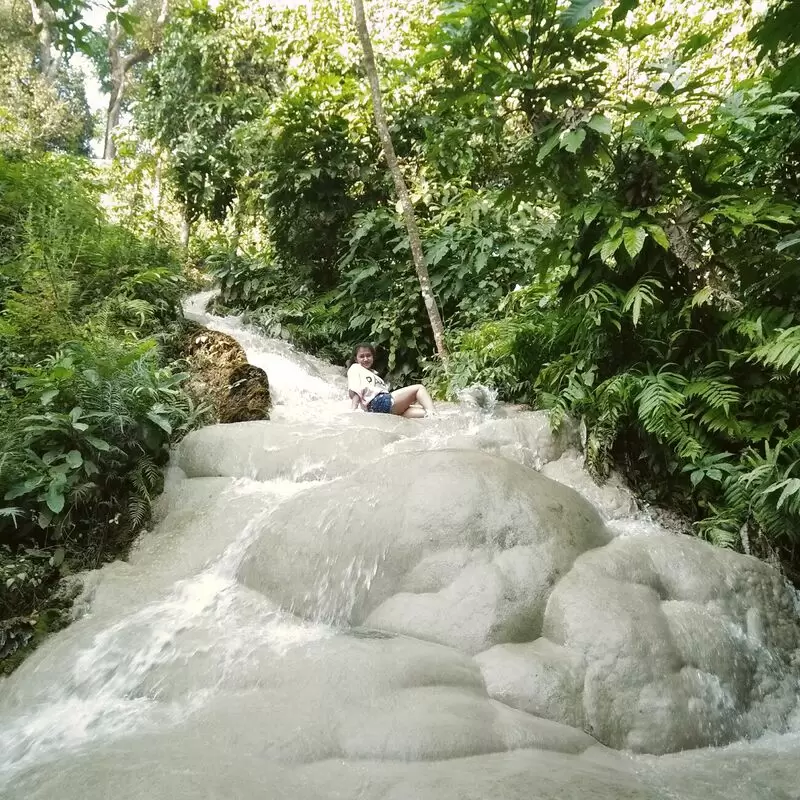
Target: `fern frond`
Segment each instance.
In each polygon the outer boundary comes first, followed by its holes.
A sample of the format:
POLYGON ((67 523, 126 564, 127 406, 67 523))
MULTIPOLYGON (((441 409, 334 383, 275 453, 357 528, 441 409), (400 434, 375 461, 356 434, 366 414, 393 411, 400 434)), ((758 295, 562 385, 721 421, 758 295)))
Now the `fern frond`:
POLYGON ((775 502, 775 508, 778 512, 784 507, 784 513, 791 514, 796 514, 800 513, 800 478, 788 477, 771 485, 760 494, 765 501, 768 497, 775 502), (776 501, 774 496, 778 496, 776 501))
POLYGON ((91 497, 97 493, 99 487, 93 482, 77 483, 70 493, 70 502, 76 505, 87 502, 91 497))
POLYGON ((756 524, 771 540, 779 540, 791 537, 797 529, 798 519, 791 519, 789 515, 780 509, 775 508, 770 502, 756 502, 752 510, 752 516, 756 524))
POLYGON ((785 393, 781 391, 773 386, 764 386, 754 388, 748 391, 743 408, 748 409, 760 406, 783 403, 785 399, 785 393))
POLYGON ((624 294, 616 288, 606 283, 601 282, 596 284, 590 289, 575 298, 573 303, 582 307, 587 310, 594 306, 610 304, 617 304, 621 305, 624 300, 624 294))
POLYGON ((740 426, 737 418, 732 416, 725 411, 715 408, 710 408, 700 415, 698 419, 704 425, 706 429, 713 433, 723 433, 731 437, 735 437, 740 431, 740 426))
POLYGON ((658 300, 657 289, 663 289, 663 284, 656 279, 648 277, 643 277, 625 294, 622 310, 625 312, 631 311, 633 325, 637 327, 643 306, 651 307, 655 305, 658 300))
POLYGON ((129 498, 127 507, 128 517, 132 530, 138 529, 148 517, 150 510, 150 503, 142 497, 136 494, 132 494, 129 498))
POLYGON ((685 378, 677 373, 665 371, 641 377, 642 387, 635 399, 639 419, 645 430, 664 441, 675 441, 684 437, 686 430, 682 415, 686 398, 683 392, 687 382, 685 378))
POLYGON ((800 326, 794 326, 781 331, 776 337, 754 349, 748 360, 778 369, 784 369, 792 373, 800 372, 800 326))
POLYGON ((704 519, 697 522, 694 526, 699 536, 717 546, 730 549, 736 546, 740 538, 740 531, 743 523, 738 515, 731 513, 727 510, 720 510, 711 506, 712 514, 704 519))
POLYGON ((757 308, 748 310, 732 319, 723 327, 721 332, 723 336, 735 333, 742 337, 752 345, 761 345, 778 330, 786 328, 795 320, 795 315, 782 308, 757 308))
POLYGON ((741 394, 738 388, 729 379, 700 378, 702 379, 692 381, 685 386, 684 393, 687 399, 697 398, 712 409, 721 409, 727 414, 732 406, 736 405, 740 402, 741 394))
POLYGON ((134 474, 138 477, 141 486, 148 494, 157 488, 161 479, 162 475, 161 471, 149 456, 144 455, 139 458, 134 474))

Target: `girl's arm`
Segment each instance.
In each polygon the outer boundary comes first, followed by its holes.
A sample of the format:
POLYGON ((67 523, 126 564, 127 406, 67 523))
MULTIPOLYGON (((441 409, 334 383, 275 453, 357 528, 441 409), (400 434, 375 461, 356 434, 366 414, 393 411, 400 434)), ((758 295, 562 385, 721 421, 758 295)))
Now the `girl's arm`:
POLYGON ((361 382, 359 374, 360 367, 356 364, 352 364, 347 372, 348 390, 348 395, 351 401, 353 411, 362 407, 362 399, 359 391, 361 388, 361 382))
POLYGON ((360 409, 361 405, 361 399, 359 395, 355 392, 349 389, 349 397, 351 401, 352 405, 352 410, 360 409))

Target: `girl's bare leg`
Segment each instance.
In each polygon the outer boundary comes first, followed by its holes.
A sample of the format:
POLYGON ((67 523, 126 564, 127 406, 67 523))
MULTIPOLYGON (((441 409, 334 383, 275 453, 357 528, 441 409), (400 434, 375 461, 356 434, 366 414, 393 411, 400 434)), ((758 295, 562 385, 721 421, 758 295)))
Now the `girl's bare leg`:
POLYGON ((426 416, 425 410, 421 407, 417 405, 412 405, 401 415, 405 418, 422 418, 426 416))
POLYGON ((393 414, 405 416, 408 409, 415 403, 421 404, 425 412, 429 413, 434 411, 433 403, 430 396, 425 387, 420 384, 416 384, 393 391, 392 393, 393 402, 391 412, 393 414))

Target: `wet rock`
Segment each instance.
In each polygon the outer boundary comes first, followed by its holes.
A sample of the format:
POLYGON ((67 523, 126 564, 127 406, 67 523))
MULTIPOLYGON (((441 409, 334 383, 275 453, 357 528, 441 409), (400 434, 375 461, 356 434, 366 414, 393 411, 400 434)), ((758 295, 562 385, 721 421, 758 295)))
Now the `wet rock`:
POLYGON ((800 644, 800 630, 779 574, 758 560, 715 548, 699 540, 676 535, 632 536, 612 541, 595 509, 574 491, 510 460, 472 449, 397 453, 347 477, 307 492, 285 503, 263 526, 238 571, 241 581, 299 615, 342 625, 364 625, 451 646, 476 657, 492 697, 541 717, 585 728, 606 745, 641 752, 662 753, 723 743, 782 727, 796 704, 796 670, 791 658, 800 644))
MULTIPOLYGON (((660 753, 726 743, 739 738, 757 736, 766 729, 780 730, 796 705, 797 675, 791 660, 800 642, 800 627, 793 613, 779 600, 787 591, 778 573, 758 560, 714 547, 699 540, 682 536, 640 536, 621 539, 582 555, 550 594, 542 628, 543 636, 571 658, 580 660, 586 673, 581 686, 583 713, 587 729, 604 744, 639 752, 660 753)), ((552 715, 552 679, 536 681, 530 678, 555 666, 552 657, 528 651, 528 674, 515 678, 513 672, 521 654, 515 653, 504 659, 500 653, 490 651, 478 657, 491 695, 510 696, 515 707, 537 709, 552 715)), ((568 682, 571 673, 562 660, 559 680, 568 682)))
MULTIPOLYGON (((527 749, 448 759, 352 759, 302 760, 286 763, 265 758, 262 749, 242 740, 232 723, 218 728, 213 724, 191 730, 187 724, 168 734, 157 733, 120 743, 102 744, 91 755, 83 752, 56 761, 48 772, 32 770, 19 778, 6 795, 7 800, 85 800, 113 795, 116 800, 194 800, 198 798, 290 798, 294 800, 463 800, 579 800, 664 800, 663 786, 647 786, 622 759, 593 748, 579 754, 527 749), (202 734, 202 730, 213 734, 213 744, 202 734)), ((680 794, 681 800, 710 800, 709 793, 680 794)), ((257 707, 262 718, 270 719, 269 708, 257 707)), ((714 795, 713 800, 731 800, 731 795, 714 795)))
POLYGON ((521 410, 517 407, 509 407, 510 411, 506 417, 489 419, 472 431, 458 433, 446 440, 445 445, 454 448, 475 448, 500 455, 534 469, 539 470, 545 465, 560 458, 578 443, 578 427, 568 419, 559 431, 553 432, 547 412, 521 410))
POLYGON ((67 575, 60 579, 53 593, 49 599, 49 604, 65 608, 69 608, 83 590, 83 578, 79 575, 67 575))
POLYGON ((571 490, 509 460, 478 451, 446 450, 392 455, 341 480, 299 495, 277 509, 249 550, 239 572, 242 581, 299 614, 341 624, 364 624, 453 646, 473 654, 498 643, 529 640, 537 637, 549 592, 579 554, 611 539, 594 509, 571 490))
POLYGON ((583 660, 578 654, 540 638, 531 643, 498 645, 476 656, 475 660, 481 668, 488 693, 493 697, 510 706, 547 719, 559 721, 580 729, 584 727, 585 721, 582 700, 585 666, 583 660))
POLYGON ((191 376, 188 386, 189 391, 200 399, 211 403, 215 418, 222 423, 228 423, 268 419, 271 402, 267 375, 262 369, 248 363, 244 350, 234 339, 226 334, 189 323, 189 329, 183 340, 182 353, 189 365, 191 376))
MULTIPOLYGON (((318 426, 295 424, 250 422, 240 424, 208 426, 187 435, 179 446, 174 463, 189 478, 232 476, 246 477, 262 481, 278 479, 305 481, 336 477, 350 473, 369 462, 381 458, 383 447, 400 439, 400 434, 390 429, 382 430, 370 425, 348 429, 332 428, 321 433, 318 426)), ((363 418, 389 419, 391 429, 399 418, 364 414, 363 418)), ((410 424, 405 419, 400 424, 410 424)))
POLYGON ((628 517, 635 513, 637 509, 635 497, 619 474, 612 472, 602 485, 597 483, 583 467, 582 458, 576 451, 568 451, 559 458, 543 465, 540 472, 545 475, 574 489, 591 502, 600 512, 603 517, 610 520, 628 517))
POLYGON ((99 740, 91 750, 71 754, 58 764, 37 765, 16 779, 5 797, 31 799, 58 796, 65 798, 106 797, 113 787, 117 798, 261 797, 268 785, 268 796, 315 800, 356 797, 371 800, 425 797, 438 800, 552 798, 589 795, 603 800, 658 797, 623 769, 624 762, 601 748, 587 734, 513 709, 488 698, 474 660, 449 648, 402 637, 335 636, 323 629, 281 650, 279 642, 292 631, 292 622, 271 618, 242 594, 217 617, 206 618, 200 628, 182 628, 172 639, 173 657, 155 665, 135 692, 144 716, 158 719, 165 709, 182 707, 188 698, 207 692, 207 701, 189 715, 175 716, 171 724, 117 741, 99 740))
POLYGON ((612 541, 595 510, 571 490, 525 468, 557 460, 575 443, 554 438, 542 415, 518 410, 501 420, 444 407, 439 419, 416 421, 335 411, 345 394, 337 378, 314 365, 294 407, 282 393, 280 410, 300 424, 285 427, 259 422, 213 427, 179 455, 183 466, 173 466, 151 530, 142 534, 127 563, 116 562, 86 576, 88 615, 47 641, 3 684, 0 694, 0 795, 10 800, 271 797, 299 800, 552 800, 577 799, 786 800, 797 797, 798 738, 795 732, 664 756, 620 754, 594 743, 589 733, 616 747, 661 752, 800 727, 796 701, 800 652, 793 600, 777 574, 755 561, 666 533, 623 518, 628 538, 612 541), (426 452, 462 435, 462 451, 426 452), (285 609, 345 626, 318 625, 285 609), (329 401, 329 418, 316 419, 321 404, 329 401), (248 475, 278 476, 262 484, 248 475))

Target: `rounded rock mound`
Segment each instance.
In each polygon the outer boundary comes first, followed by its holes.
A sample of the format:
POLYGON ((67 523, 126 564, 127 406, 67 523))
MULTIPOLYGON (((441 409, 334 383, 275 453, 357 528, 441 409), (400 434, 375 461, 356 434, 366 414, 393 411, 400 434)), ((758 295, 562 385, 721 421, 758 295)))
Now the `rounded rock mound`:
POLYGON ((342 479, 296 494, 265 520, 239 568, 239 579, 297 615, 333 624, 370 627, 451 646, 477 658, 489 695, 519 710, 590 731, 603 745, 657 754, 724 743, 781 729, 797 704, 800 630, 790 595, 778 573, 765 564, 686 536, 644 535, 612 540, 596 509, 574 491, 508 459, 476 450, 441 450, 391 455, 342 479))
POLYGON ((304 617, 344 625, 366 625, 449 645, 474 654, 500 642, 527 641, 539 635, 549 591, 583 551, 605 545, 610 538, 597 512, 575 492, 519 464, 497 456, 470 450, 442 450, 391 455, 335 482, 311 489, 288 500, 267 520, 240 567, 239 580, 304 617))
POLYGON ((266 373, 261 369, 248 363, 244 349, 234 338, 224 333, 187 322, 185 335, 181 344, 181 353, 188 363, 191 376, 186 388, 196 397, 210 403, 215 418, 221 423, 230 423, 268 419, 271 406, 269 383, 266 373))
POLYGON ((726 743, 759 735, 768 729, 781 731, 797 703, 800 629, 790 593, 779 573, 757 559, 717 548, 689 536, 642 536, 617 539, 605 547, 583 554, 550 594, 542 630, 543 637, 529 644, 495 646, 477 657, 490 695, 520 709, 585 728, 607 746, 657 754, 726 743))
POLYGON ((399 433, 370 427, 321 430, 309 425, 254 421, 235 424, 206 426, 188 434, 179 445, 175 464, 190 478, 213 477, 245 477, 263 481, 279 479, 305 481, 340 476, 358 469, 365 461, 380 458, 382 449, 400 438, 399 433))

